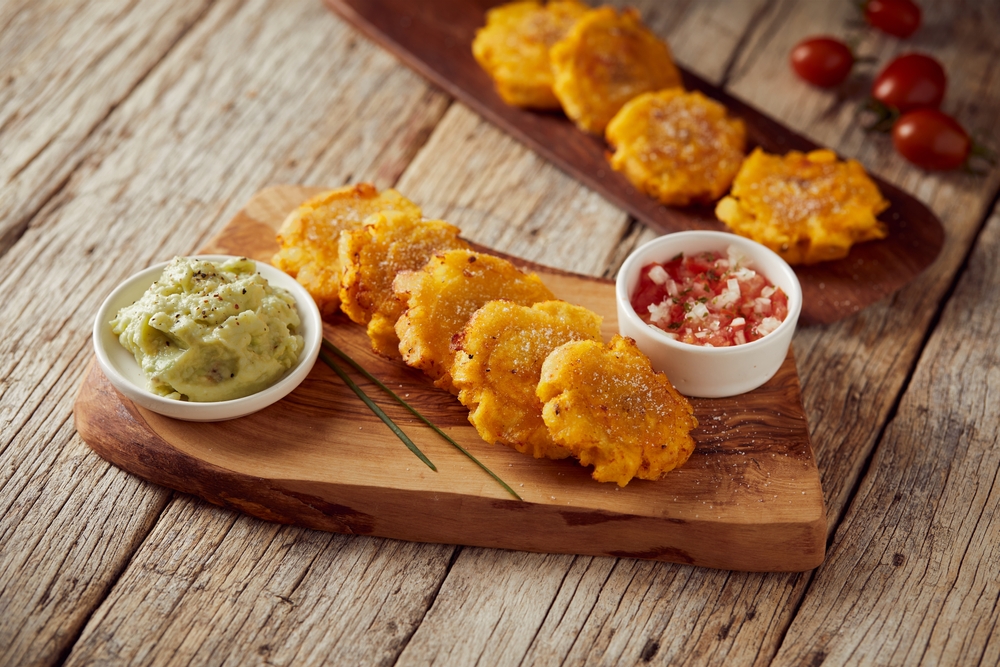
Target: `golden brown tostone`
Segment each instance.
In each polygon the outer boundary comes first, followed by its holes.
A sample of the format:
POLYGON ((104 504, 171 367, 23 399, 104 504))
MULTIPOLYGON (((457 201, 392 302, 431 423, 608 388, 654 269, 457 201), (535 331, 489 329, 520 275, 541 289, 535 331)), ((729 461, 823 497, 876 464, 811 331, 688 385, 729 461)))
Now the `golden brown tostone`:
POLYGON ((768 154, 757 148, 745 161, 734 181, 730 195, 722 199, 716 207, 716 215, 735 232, 765 245, 780 255, 791 264, 808 264, 845 257, 854 243, 883 238, 887 235, 887 227, 875 217, 889 205, 862 166, 855 160, 840 161, 831 150, 816 150, 806 154, 794 150, 783 156, 768 154))
POLYGON ((422 216, 421 209, 391 188, 381 193, 368 182, 324 192, 306 201, 287 217, 278 231, 277 239, 281 247, 271 261, 273 265, 291 275, 310 292, 325 318, 336 314, 340 301, 339 295, 341 270, 339 258, 339 238, 341 231, 357 229, 368 216, 383 211, 398 211, 418 219, 422 216))
POLYGON ((550 53, 555 79, 553 89, 567 116, 585 131, 601 135, 612 118, 629 100, 643 93, 681 86, 681 79, 667 45, 643 25, 636 9, 626 9, 620 14, 612 7, 602 7, 589 12, 574 25, 565 38, 554 45, 550 53))
POLYGON ((566 458, 571 453, 553 441, 542 418, 542 403, 535 394, 543 362, 550 352, 561 344, 575 340, 601 340, 600 329, 602 318, 588 309, 561 301, 546 301, 527 307, 505 301, 491 301, 476 311, 454 343, 456 351, 451 372, 455 386, 459 389, 459 399, 470 411, 469 419, 486 442, 504 444, 536 458, 566 458))
POLYGON ((716 200, 727 191, 743 160, 746 130, 743 121, 728 117, 724 106, 707 98, 699 92, 687 92, 677 88, 640 95, 628 102, 613 118, 606 129, 606 140, 616 149, 610 161, 613 168, 623 173, 639 189, 665 204, 683 206, 695 201, 706 202, 716 200))
POLYGON ((553 91, 553 77, 550 63, 549 50, 552 45, 562 39, 575 22, 589 10, 588 6, 574 0, 556 0, 545 5, 532 1, 510 3, 487 11, 487 25, 477 31, 472 47, 474 58, 494 80, 498 94, 508 105, 546 109, 558 109, 560 105, 553 91))
POLYGON ((394 326, 406 307, 393 291, 393 281, 399 272, 419 270, 436 254, 453 249, 467 248, 468 244, 460 239, 458 228, 446 222, 438 220, 421 220, 408 213, 387 211, 368 218, 363 228, 344 232, 340 236, 339 257, 343 271, 340 290, 341 308, 353 322, 367 325, 367 331, 375 353, 391 358, 400 358, 399 342, 394 326))
POLYGON ((397 322, 395 330, 400 340, 399 349, 405 363, 421 370, 435 380, 435 385, 457 393, 450 373, 455 354, 451 346, 453 337, 463 329, 474 312, 490 301, 503 299, 524 305, 555 299, 554 295, 535 274, 525 274, 507 260, 489 255, 468 250, 452 250, 433 257, 421 271, 399 273, 394 282, 394 290, 397 296, 406 303, 407 309, 397 322))
POLYGON ((653 371, 649 360, 636 346, 634 340, 616 335, 606 347, 599 342, 591 341, 569 342, 555 349, 544 362, 536 395, 544 403, 543 418, 554 441, 572 452, 583 465, 594 465, 593 479, 603 482, 613 481, 623 488, 633 478, 655 480, 686 462, 694 450, 694 441, 689 432, 698 425, 692 406, 670 383, 664 374, 653 371))

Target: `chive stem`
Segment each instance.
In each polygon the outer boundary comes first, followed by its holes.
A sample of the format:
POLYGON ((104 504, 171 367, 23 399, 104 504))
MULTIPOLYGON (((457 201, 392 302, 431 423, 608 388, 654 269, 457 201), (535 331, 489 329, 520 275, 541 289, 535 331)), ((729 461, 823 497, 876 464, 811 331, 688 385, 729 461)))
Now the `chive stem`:
POLYGON ((509 493, 518 500, 523 500, 515 491, 496 474, 480 461, 470 452, 454 440, 377 378, 370 373, 348 355, 331 342, 324 338, 322 342, 324 347, 335 354, 339 358, 350 365, 356 371, 378 386, 412 414, 429 427, 468 458, 490 476, 509 493))
POLYGON ((437 473, 437 468, 387 414, 372 401, 365 393, 344 371, 338 364, 321 350, 319 356, 364 403, 392 430, 408 449, 430 468, 437 473))

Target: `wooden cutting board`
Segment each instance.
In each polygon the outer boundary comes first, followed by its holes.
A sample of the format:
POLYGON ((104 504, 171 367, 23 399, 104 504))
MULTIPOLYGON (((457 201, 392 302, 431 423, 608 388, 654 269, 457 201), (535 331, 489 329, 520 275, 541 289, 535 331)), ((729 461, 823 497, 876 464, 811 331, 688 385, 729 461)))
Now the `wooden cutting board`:
MULTIPOLYGON (((324 0, 331 9, 419 73, 619 207, 655 229, 666 232, 694 229, 727 230, 715 217, 714 206, 667 207, 634 188, 622 175, 610 169, 605 154, 608 148, 603 139, 580 131, 560 112, 539 112, 508 106, 495 92, 493 82, 472 58, 471 45, 476 29, 484 25, 486 10, 502 0, 421 0, 324 0)), ((796 268, 804 296, 801 324, 828 324, 850 316, 908 284, 936 258, 944 242, 944 229, 935 215, 912 195, 881 179, 873 178, 891 206, 878 217, 890 230, 887 239, 855 245, 845 259, 796 268)), ((747 124, 748 149, 758 146, 771 153, 783 154, 791 150, 810 151, 820 146, 681 67, 685 89, 696 90, 718 101, 747 124)))
MULTIPOLYGON (((363 328, 342 317, 326 325, 325 336, 403 396, 505 480, 524 500, 518 502, 480 469, 361 378, 357 381, 400 424, 439 469, 434 473, 410 453, 325 365, 319 362, 302 385, 283 400, 254 415, 222 423, 196 423, 173 420, 135 406, 112 387, 95 363, 91 365, 75 404, 76 429, 95 452, 116 465, 147 480, 265 519, 328 531, 521 550, 655 559, 718 568, 757 571, 800 571, 817 567, 824 557, 826 520, 821 486, 802 407, 797 372, 791 353, 775 377, 755 392, 727 399, 695 399, 697 448, 688 463, 659 481, 634 480, 624 488, 595 482, 578 462, 537 460, 482 441, 467 420, 467 411, 448 393, 434 388, 419 372, 373 355, 363 328)), ((276 249, 275 231, 288 212, 317 189, 281 185, 258 193, 202 251, 269 259, 276 249)), ((519 262, 537 272, 558 296, 603 314, 605 339, 617 331, 613 283, 519 262)))

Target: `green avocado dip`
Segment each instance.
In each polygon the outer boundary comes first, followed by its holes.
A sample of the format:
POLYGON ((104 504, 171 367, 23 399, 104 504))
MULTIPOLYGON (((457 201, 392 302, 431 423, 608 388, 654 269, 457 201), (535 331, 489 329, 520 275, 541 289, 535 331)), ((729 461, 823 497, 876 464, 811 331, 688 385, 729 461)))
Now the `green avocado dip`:
POLYGON ((121 344, 131 352, 149 380, 149 390, 164 397, 197 402, 223 401, 253 394, 274 383, 296 362, 305 342, 299 332, 301 324, 293 296, 281 288, 273 287, 258 273, 254 262, 244 257, 219 263, 177 256, 137 302, 122 309, 110 323, 121 344))

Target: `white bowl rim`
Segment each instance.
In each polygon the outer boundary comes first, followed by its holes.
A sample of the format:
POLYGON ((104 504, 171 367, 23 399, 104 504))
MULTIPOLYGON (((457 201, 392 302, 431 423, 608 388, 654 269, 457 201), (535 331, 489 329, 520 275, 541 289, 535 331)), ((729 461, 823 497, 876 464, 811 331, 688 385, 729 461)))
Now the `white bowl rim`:
MULTIPOLYGON (((273 384, 248 396, 223 401, 205 402, 181 401, 160 396, 122 374, 112 361, 106 348, 105 329, 114 314, 109 312, 123 294, 138 290, 138 294, 142 294, 172 260, 157 263, 131 275, 120 283, 101 303, 94 320, 92 332, 92 341, 99 366, 113 386, 124 395, 145 408, 162 415, 189 421, 220 421, 241 417, 260 410, 276 402, 291 392, 305 379, 315 362, 323 339, 321 314, 314 301, 305 288, 287 274, 263 261, 247 258, 255 262, 259 272, 270 281, 281 280, 280 286, 292 293, 303 325, 304 346, 296 363, 273 384)), ((247 257, 242 255, 196 254, 179 255, 188 258, 220 262, 247 257)))
MULTIPOLYGON (((720 356, 744 354, 769 343, 778 334, 790 327, 795 327, 801 311, 802 303, 801 286, 794 271, 786 261, 769 248, 750 239, 732 233, 710 230, 691 230, 669 233, 650 240, 632 251, 620 268, 616 281, 616 297, 623 306, 626 317, 649 329, 658 342, 665 344, 669 348, 681 351, 720 356), (792 293, 785 293, 789 301, 789 311, 779 326, 771 332, 754 341, 728 347, 700 346, 675 340, 660 328, 645 323, 632 306, 627 282, 632 271, 638 272, 644 265, 658 260, 651 258, 640 263, 637 259, 652 247, 687 240, 725 241, 731 245, 735 244, 748 251, 748 258, 756 262, 757 257, 749 256, 754 253, 775 263, 779 270, 786 275, 792 288, 792 293)), ((776 281, 764 271, 753 265, 754 270, 762 273, 773 285, 776 281)))

